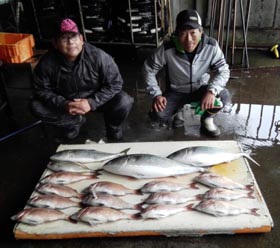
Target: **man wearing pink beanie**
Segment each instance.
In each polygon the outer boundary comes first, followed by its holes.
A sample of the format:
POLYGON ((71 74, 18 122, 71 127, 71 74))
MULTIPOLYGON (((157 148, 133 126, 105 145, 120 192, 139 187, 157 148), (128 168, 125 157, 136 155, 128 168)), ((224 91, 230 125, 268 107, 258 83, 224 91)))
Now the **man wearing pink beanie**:
POLYGON ((58 23, 54 29, 53 42, 53 49, 44 54, 40 60, 34 71, 34 99, 32 103, 32 108, 33 114, 44 122, 55 126, 61 129, 64 137, 71 139, 76 138, 79 134, 80 128, 86 121, 85 117, 88 113, 96 111, 104 113, 105 128, 108 141, 120 141, 123 137, 123 124, 132 108, 133 100, 127 93, 122 90, 123 81, 118 68, 111 56, 100 49, 84 41, 76 23, 70 19, 64 19, 58 23))

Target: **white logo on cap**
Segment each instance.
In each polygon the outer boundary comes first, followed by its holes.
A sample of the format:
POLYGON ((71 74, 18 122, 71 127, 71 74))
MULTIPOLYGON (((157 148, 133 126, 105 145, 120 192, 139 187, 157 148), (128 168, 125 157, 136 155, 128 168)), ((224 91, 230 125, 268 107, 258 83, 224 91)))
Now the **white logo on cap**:
POLYGON ((194 21, 197 21, 199 19, 196 17, 191 16, 190 19, 194 21))

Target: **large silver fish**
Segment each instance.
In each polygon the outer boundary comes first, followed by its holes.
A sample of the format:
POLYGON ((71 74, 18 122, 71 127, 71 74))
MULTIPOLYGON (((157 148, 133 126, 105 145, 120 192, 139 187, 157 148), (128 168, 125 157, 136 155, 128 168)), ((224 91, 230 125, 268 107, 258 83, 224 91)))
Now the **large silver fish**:
POLYGON ((145 208, 141 211, 140 216, 144 219, 159 219, 167 217, 181 212, 188 211, 192 209, 193 204, 190 204, 186 206, 174 205, 161 205, 157 204, 155 205, 150 205, 146 208, 145 208))
POLYGON ((73 220, 85 222, 91 225, 99 224, 121 220, 130 219, 135 219, 135 215, 133 214, 128 214, 115 209, 104 207, 86 207, 78 212, 78 213, 73 214, 70 218, 73 220))
POLYGON ((174 152, 166 157, 168 158, 185 163, 189 165, 204 167, 206 167, 218 164, 232 161, 241 157, 245 157, 253 162, 257 165, 260 166, 254 159, 252 159, 250 155, 244 152, 236 153, 220 148, 207 146, 195 146, 191 147, 187 147, 174 152))
POLYGON ((208 200, 205 200, 201 202, 195 206, 193 208, 199 211, 210 214, 216 216, 227 216, 232 215, 249 214, 257 216, 260 216, 257 212, 258 209, 256 208, 249 209, 236 206, 225 201, 221 201, 212 199, 208 200))
POLYGON ((218 175, 214 173, 203 173, 198 176, 194 178, 194 181, 198 182, 207 186, 215 188, 219 188, 232 189, 230 190, 237 189, 248 190, 252 190, 253 185, 252 184, 248 185, 244 185, 234 181, 231 179, 227 177, 218 175))
POLYGON ((64 171, 67 172, 88 172, 92 171, 92 170, 83 164, 77 163, 78 162, 54 161, 50 161, 47 166, 48 168, 49 169, 56 172, 64 171))
POLYGON ((169 181, 164 181, 162 180, 158 181, 154 180, 156 181, 152 181, 145 184, 143 186, 140 190, 142 193, 147 193, 166 192, 179 191, 185 189, 197 189, 199 188, 195 187, 195 183, 189 184, 178 183, 169 181))
POLYGON ((31 225, 36 225, 54 221, 61 220, 69 220, 69 216, 58 210, 53 209, 41 208, 26 208, 17 214, 11 217, 12 220, 20 222, 31 225))
POLYGON ((140 209, 141 207, 141 205, 137 206, 139 205, 132 204, 123 200, 120 198, 112 195, 102 194, 95 194, 94 196, 90 195, 86 196, 82 201, 85 205, 93 206, 106 207, 115 209, 119 210, 126 209, 140 209))
POLYGON ((92 179, 96 179, 97 178, 96 175, 88 173, 69 172, 56 172, 51 174, 50 174, 40 180, 40 183, 44 184, 47 183, 60 184, 65 185, 63 184, 68 184, 84 180, 92 179))
POLYGON ((111 160, 105 163, 103 167, 104 170, 115 174, 127 176, 141 179, 142 178, 156 178, 174 176, 193 173, 198 172, 203 172, 207 169, 198 167, 192 166, 166 158, 160 156, 148 154, 132 154, 130 155, 125 155, 111 160))
POLYGON ((119 196, 123 196, 129 194, 140 194, 142 193, 138 190, 131 189, 124 186, 124 185, 112 182, 106 181, 98 181, 100 182, 93 183, 83 190, 83 193, 89 193, 93 195, 98 194, 106 194, 119 196))
POLYGON ((213 188, 204 193, 202 196, 205 199, 209 199, 224 200, 229 201, 236 200, 240 198, 249 198, 254 199, 253 192, 254 191, 249 191, 236 190, 232 190, 221 188, 213 188))
POLYGON ((56 195, 37 195, 39 196, 35 196, 30 199, 29 198, 28 204, 34 207, 41 208, 61 209, 64 209, 73 207, 77 207, 81 208, 81 204, 82 203, 71 200, 68 198, 56 195))
POLYGON ((45 184, 39 185, 35 190, 40 193, 43 194, 53 195, 57 195, 69 198, 78 198, 78 199, 82 198, 83 194, 79 193, 78 191, 74 189, 64 185, 60 185, 56 184, 47 183, 45 184))
POLYGON ((91 149, 72 149, 64 150, 57 152, 50 157, 51 160, 58 161, 67 161, 85 163, 97 162, 101 162, 109 160, 123 155, 128 153, 127 152, 131 149, 129 148, 117 153, 109 153, 95 150, 91 149))

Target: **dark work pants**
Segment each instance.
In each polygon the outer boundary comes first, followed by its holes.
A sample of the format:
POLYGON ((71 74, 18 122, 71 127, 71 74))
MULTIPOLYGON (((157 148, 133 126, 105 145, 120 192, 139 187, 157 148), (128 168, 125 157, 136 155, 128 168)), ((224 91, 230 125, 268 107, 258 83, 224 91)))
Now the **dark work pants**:
MULTIPOLYGON (((123 123, 126 119, 132 107, 133 103, 133 98, 129 96, 126 92, 122 91, 117 94, 110 100, 100 107, 96 109, 97 112, 101 112, 104 114, 104 118, 107 135, 108 138, 122 138, 122 127, 123 123)), ((61 111, 57 109, 53 109, 38 100, 34 99, 31 104, 31 109, 33 114, 44 122, 61 128, 70 129, 80 121, 80 117, 71 115, 65 111, 61 111)))
MULTIPOLYGON (((167 104, 165 109, 161 112, 156 112, 154 111, 149 113, 150 116, 152 120, 164 123, 167 123, 178 110, 184 106, 182 105, 189 104, 192 102, 200 102, 203 96, 206 93, 208 85, 204 85, 206 86, 202 86, 197 90, 191 93, 183 93, 177 92, 170 90, 164 91, 163 95, 167 100, 167 104)), ((230 97, 229 93, 227 89, 223 89, 217 97, 219 97, 225 106, 228 102, 230 97)), ((210 113, 217 113, 221 108, 217 109, 217 108, 209 110, 206 113, 212 112, 210 113)))

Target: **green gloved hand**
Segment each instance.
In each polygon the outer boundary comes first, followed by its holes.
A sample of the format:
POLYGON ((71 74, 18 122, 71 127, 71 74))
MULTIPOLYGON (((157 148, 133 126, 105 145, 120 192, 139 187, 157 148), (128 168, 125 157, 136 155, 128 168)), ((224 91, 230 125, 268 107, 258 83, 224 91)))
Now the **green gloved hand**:
MULTIPOLYGON (((191 102, 191 108, 195 109, 195 110, 194 114, 197 115, 203 115, 205 111, 206 110, 202 110, 200 106, 200 102, 191 102)), ((214 104, 214 108, 217 107, 215 108, 219 108, 223 107, 223 104, 219 98, 215 98, 214 104)))

